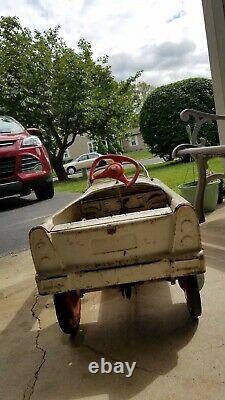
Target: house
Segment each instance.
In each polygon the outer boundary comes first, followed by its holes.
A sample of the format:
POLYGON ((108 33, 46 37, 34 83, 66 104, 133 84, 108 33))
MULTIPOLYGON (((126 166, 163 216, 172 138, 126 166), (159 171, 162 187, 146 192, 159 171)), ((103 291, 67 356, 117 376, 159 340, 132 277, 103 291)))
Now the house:
POLYGON ((135 128, 132 132, 129 137, 123 140, 122 145, 124 152, 129 152, 146 149, 147 148, 146 144, 145 144, 139 128, 135 128))
POLYGON ((73 144, 68 148, 64 154, 64 158, 65 160, 74 159, 81 155, 82 154, 92 152, 94 151, 93 143, 90 139, 87 134, 83 134, 85 135, 77 135, 73 144))
MULTIPOLYGON (((83 135, 77 135, 74 142, 66 151, 64 155, 65 161, 76 158, 82 154, 97 151, 96 145, 94 141, 89 138, 88 133, 83 135)), ((129 137, 128 137, 122 141, 122 146, 125 152, 130 152, 145 149, 146 147, 142 136, 140 132, 139 128, 134 128, 132 132, 129 137)), ((105 146, 107 147, 107 141, 104 142, 105 146)))

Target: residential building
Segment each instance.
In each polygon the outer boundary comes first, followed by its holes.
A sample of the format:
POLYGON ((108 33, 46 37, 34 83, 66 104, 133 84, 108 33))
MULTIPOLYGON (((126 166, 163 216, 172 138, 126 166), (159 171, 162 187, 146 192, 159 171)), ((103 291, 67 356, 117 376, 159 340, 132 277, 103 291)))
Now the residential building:
POLYGON ((128 152, 140 150, 147 148, 146 144, 145 144, 139 128, 135 128, 129 137, 123 140, 122 145, 124 152, 128 152))
MULTIPOLYGON (((81 155, 82 154, 97 151, 97 149, 94 141, 90 139, 88 135, 84 134, 85 135, 77 135, 73 144, 69 147, 65 153, 65 157, 64 155, 65 160, 74 159, 81 155)), ((146 147, 141 134, 139 128, 134 128, 132 132, 129 137, 128 137, 122 141, 122 146, 124 150, 124 152, 128 152, 145 149, 146 147)), ((105 145, 107 148, 107 143, 105 140, 105 145)))

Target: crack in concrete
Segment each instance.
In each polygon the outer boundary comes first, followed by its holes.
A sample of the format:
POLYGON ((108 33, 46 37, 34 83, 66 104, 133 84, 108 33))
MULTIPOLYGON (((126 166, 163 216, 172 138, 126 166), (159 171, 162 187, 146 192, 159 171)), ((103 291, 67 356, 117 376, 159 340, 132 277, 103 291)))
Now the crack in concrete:
POLYGON ((29 383, 25 389, 23 396, 23 400, 30 400, 34 392, 35 386, 37 382, 39 375, 40 371, 46 360, 46 350, 40 346, 39 341, 41 331, 42 327, 41 326, 41 322, 40 318, 36 315, 35 308, 36 307, 38 302, 39 296, 40 295, 36 294, 35 299, 35 301, 30 311, 31 311, 32 316, 37 320, 38 324, 38 329, 35 341, 35 345, 36 349, 40 351, 42 355, 41 360, 38 367, 35 372, 32 380, 31 383, 29 383))

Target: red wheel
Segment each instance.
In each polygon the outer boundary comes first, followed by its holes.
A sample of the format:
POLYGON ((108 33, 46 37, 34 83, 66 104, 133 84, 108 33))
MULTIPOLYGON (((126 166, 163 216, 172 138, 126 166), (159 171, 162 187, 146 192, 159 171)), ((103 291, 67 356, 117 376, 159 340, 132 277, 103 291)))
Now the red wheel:
POLYGON ((191 275, 189 276, 177 278, 180 286, 184 292, 185 294, 188 310, 193 320, 197 320, 199 316, 201 316, 202 312, 201 299, 196 275, 191 275))
POLYGON ((54 295, 54 302, 57 319, 61 329, 64 333, 74 335, 78 332, 80 320, 81 305, 81 301, 79 296, 77 295, 76 291, 69 291, 62 293, 58 293, 54 295))
POLYGON ((133 185, 136 181, 140 173, 140 167, 137 161, 129 157, 122 156, 109 154, 110 155, 106 155, 98 157, 93 163, 90 171, 90 175, 89 179, 91 183, 96 179, 110 178, 115 179, 122 182, 127 186, 129 187, 133 185), (122 165, 124 162, 133 164, 136 168, 135 175, 130 179, 127 178, 124 171, 123 165, 122 165), (105 160, 110 160, 115 161, 111 164, 106 166, 106 167, 103 171, 94 173, 96 166, 99 165, 102 160, 107 161, 105 160))

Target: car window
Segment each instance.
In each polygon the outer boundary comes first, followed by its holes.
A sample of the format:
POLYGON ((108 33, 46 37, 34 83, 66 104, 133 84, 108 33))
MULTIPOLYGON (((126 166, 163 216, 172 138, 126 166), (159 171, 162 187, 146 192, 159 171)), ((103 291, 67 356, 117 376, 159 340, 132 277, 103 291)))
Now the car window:
POLYGON ((88 158, 86 154, 85 155, 81 155, 77 160, 78 161, 83 161, 88 159, 88 158))
POLYGON ((89 156, 90 159, 93 159, 98 157, 99 155, 96 153, 90 153, 89 156))
POLYGON ((4 116, 0 116, 0 134, 15 134, 23 132, 25 130, 23 126, 18 122, 12 118, 10 117, 4 116))

